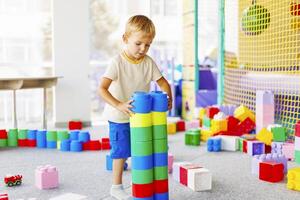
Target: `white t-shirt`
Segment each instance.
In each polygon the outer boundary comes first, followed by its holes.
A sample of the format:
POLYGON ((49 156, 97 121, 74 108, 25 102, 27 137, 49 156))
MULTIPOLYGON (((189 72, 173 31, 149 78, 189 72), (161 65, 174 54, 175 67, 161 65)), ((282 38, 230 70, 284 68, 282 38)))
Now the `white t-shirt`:
MULTIPOLYGON (((134 92, 139 91, 149 92, 150 86, 151 81, 156 81, 160 79, 162 75, 156 64, 150 57, 146 55, 140 63, 136 64, 133 63, 129 60, 122 54, 120 54, 113 58, 110 64, 107 68, 103 76, 112 80, 112 82, 108 90, 112 95, 113 97, 122 102, 126 102, 130 100, 134 92)), ((118 110, 112 106, 106 103, 103 114, 104 118, 110 121, 118 123, 125 123, 129 122, 129 117, 125 114, 118 110)))

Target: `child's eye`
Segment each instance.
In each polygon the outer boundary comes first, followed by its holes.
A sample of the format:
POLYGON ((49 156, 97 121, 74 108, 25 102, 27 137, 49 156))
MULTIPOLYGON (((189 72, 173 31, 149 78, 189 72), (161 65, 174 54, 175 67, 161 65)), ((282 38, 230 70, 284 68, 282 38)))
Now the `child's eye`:
POLYGON ((141 43, 136 43, 136 45, 141 45, 141 43))

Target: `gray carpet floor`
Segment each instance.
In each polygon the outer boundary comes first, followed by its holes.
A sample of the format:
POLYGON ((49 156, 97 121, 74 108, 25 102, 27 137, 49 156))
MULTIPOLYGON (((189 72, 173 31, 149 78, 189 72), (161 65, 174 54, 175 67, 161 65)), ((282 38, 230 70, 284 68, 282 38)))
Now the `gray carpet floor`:
MULTIPOLYGON (((96 200, 102 199, 111 200, 109 193, 112 175, 110 171, 106 171, 105 166, 105 157, 110 151, 88 151, 79 153, 63 152, 57 150, 30 148, 22 148, 10 148, 0 149, 0 193, 8 193, 10 200, 46 200, 50 199, 55 200, 77 200, 81 199, 96 200), (56 166, 59 171, 59 186, 57 189, 45 190, 40 190, 35 187, 34 182, 34 171, 37 166, 49 164, 56 166), (23 174, 23 182, 21 186, 9 188, 5 186, 3 179, 6 174, 23 174)), ((288 190, 286 187, 286 179, 279 183, 269 183, 261 181, 256 177, 251 174, 251 157, 241 152, 231 152, 209 153, 206 150, 206 144, 204 143, 197 147, 184 146, 184 133, 179 133, 169 136, 169 152, 173 154, 176 161, 189 161, 193 163, 198 163, 211 171, 213 175, 212 191, 194 192, 190 189, 174 181, 171 174, 169 177, 169 186, 170 200, 194 200, 198 199, 221 200, 250 200, 254 199, 273 200, 293 200, 300 199, 300 192, 288 190)), ((91 131, 92 139, 96 139, 107 136, 107 128, 102 125, 87 129, 91 131)), ((129 162, 129 170, 124 173, 124 185, 127 191, 131 192, 130 182, 131 178, 130 169, 130 159, 129 162)), ((289 168, 297 166, 294 162, 289 162, 289 168)))

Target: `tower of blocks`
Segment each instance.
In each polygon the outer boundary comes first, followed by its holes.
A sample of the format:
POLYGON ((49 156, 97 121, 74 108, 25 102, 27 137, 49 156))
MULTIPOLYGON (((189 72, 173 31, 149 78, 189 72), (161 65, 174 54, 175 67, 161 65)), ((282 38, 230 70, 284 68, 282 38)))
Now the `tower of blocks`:
POLYGON ((168 185, 168 156, 167 133, 167 117, 168 103, 167 94, 160 92, 153 92, 149 93, 141 92, 135 92, 133 96, 133 112, 136 112, 130 119, 131 143, 132 169, 132 194, 135 199, 146 200, 150 199, 157 200, 169 200, 168 185))
POLYGON ((256 131, 259 132, 262 128, 266 128, 269 124, 274 124, 275 107, 274 100, 274 95, 271 91, 267 91, 257 90, 256 93, 256 131))
POLYGON ((295 125, 295 141, 294 145, 295 151, 295 162, 298 164, 300 164, 300 121, 298 121, 295 125))

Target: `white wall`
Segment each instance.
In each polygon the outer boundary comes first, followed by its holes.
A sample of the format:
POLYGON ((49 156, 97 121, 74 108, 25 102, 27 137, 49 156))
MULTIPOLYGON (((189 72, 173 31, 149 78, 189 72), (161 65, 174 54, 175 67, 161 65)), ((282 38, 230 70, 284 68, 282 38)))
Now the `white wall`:
POLYGON ((89 1, 85 0, 53 0, 53 61, 53 65, 55 70, 55 74, 63 76, 63 78, 59 80, 55 90, 54 119, 55 124, 59 126, 73 119, 79 119, 86 122, 90 122, 90 86, 88 76, 90 70, 89 63, 89 1))

